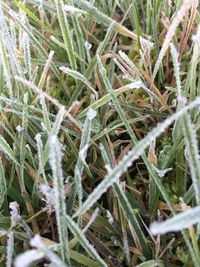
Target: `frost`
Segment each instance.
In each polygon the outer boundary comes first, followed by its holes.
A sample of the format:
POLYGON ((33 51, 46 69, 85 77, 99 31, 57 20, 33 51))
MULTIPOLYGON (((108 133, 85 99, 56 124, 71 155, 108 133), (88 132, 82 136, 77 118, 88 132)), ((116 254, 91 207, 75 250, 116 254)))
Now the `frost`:
POLYGON ((187 103, 187 98, 183 96, 180 95, 180 97, 179 95, 177 99, 179 104, 183 106, 187 103))
POLYGON ((12 210, 10 211, 11 219, 12 223, 13 223, 17 222, 20 215, 19 214, 19 204, 16 202, 10 202, 9 204, 9 208, 12 210))
POLYGON ((79 155, 77 163, 75 167, 75 171, 74 178, 76 186, 76 189, 79 200, 79 206, 83 205, 82 204, 83 191, 82 190, 82 183, 81 178, 84 166, 86 164, 85 159, 87 155, 87 151, 89 147, 90 136, 91 130, 92 126, 91 128, 93 118, 96 116, 96 111, 95 111, 92 109, 90 109, 87 114, 87 116, 85 120, 84 126, 82 134, 80 147, 79 150, 79 155))
POLYGON ((45 184, 41 184, 39 187, 40 191, 44 196, 45 197, 41 200, 44 200, 46 204, 47 209, 50 214, 55 210, 55 206, 54 191, 52 188, 45 184))
POLYGON ((65 5, 64 8, 65 11, 68 12, 69 12, 73 14, 77 14, 75 13, 82 14, 86 14, 88 13, 82 10, 69 5, 65 5))
POLYGON ((92 47, 92 44, 87 41, 85 41, 84 43, 85 49, 86 47, 89 51, 92 47))
POLYGON ((111 173, 112 169, 110 165, 111 164, 107 164, 106 163, 105 168, 107 171, 107 173, 111 173))
POLYGON ((113 224, 114 223, 114 219, 110 212, 107 210, 106 211, 106 215, 110 224, 113 224))
POLYGON ((152 168, 153 166, 153 168, 156 172, 160 178, 164 177, 166 173, 172 170, 172 168, 162 169, 162 170, 157 168, 157 167, 153 165, 152 168))
POLYGON ((23 133, 24 132, 24 128, 22 128, 19 124, 18 126, 17 124, 16 129, 19 133, 23 133))
POLYGON ((197 34, 192 37, 194 38, 192 38, 194 43, 196 43, 200 48, 200 26, 198 26, 197 34))
POLYGON ((39 134, 36 134, 35 138, 36 142, 40 142, 41 140, 41 134, 37 133, 39 134))
POLYGON ((87 154, 87 149, 88 151, 89 146, 87 143, 79 152, 79 156, 82 162, 85 163, 85 159, 87 154))
POLYGON ((6 267, 11 267, 12 265, 12 261, 14 250, 14 235, 12 231, 10 231, 7 237, 8 237, 7 240, 7 250, 6 263, 6 267))
POLYGON ((31 62, 31 57, 30 46, 29 35, 25 32, 24 31, 22 43, 23 47, 24 60, 27 72, 28 72, 30 80, 32 79, 32 75, 31 62))
POLYGON ((149 40, 145 39, 144 38, 140 36, 140 42, 143 47, 144 52, 146 50, 151 51, 154 47, 154 43, 149 40))
POLYGON ((43 252, 36 250, 30 250, 16 257, 14 266, 17 267, 29 267, 32 262, 33 264, 33 262, 41 259, 45 256, 43 252))
POLYGON ((92 121, 95 117, 96 115, 96 111, 92 109, 90 109, 87 114, 88 118, 88 119, 92 121))
POLYGON ((30 240, 30 244, 32 247, 39 248, 44 248, 45 246, 43 243, 41 238, 39 234, 37 234, 30 240))

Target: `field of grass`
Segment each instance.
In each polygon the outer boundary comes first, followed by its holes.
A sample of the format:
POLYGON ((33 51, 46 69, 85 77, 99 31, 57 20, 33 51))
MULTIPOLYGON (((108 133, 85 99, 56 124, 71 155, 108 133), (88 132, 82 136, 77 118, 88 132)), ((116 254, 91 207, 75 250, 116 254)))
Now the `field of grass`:
POLYGON ((57 267, 107 267, 168 267, 173 266, 200 267, 200 164, 199 149, 200 107, 200 2, 196 0, 0 0, 0 266, 14 267, 42 266, 57 267))

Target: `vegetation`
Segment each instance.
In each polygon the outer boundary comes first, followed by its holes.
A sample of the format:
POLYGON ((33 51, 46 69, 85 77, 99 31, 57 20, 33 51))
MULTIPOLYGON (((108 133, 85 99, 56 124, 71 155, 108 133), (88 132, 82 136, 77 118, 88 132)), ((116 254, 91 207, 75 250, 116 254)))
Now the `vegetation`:
POLYGON ((109 266, 139 266, 143 267, 186 266, 200 267, 200 164, 198 143, 200 122, 200 63, 200 20, 198 0, 104 0, 100 1, 90 0, 0 0, 0 9, 0 200, 0 266, 12 267, 47 266, 86 266, 90 267, 109 266))

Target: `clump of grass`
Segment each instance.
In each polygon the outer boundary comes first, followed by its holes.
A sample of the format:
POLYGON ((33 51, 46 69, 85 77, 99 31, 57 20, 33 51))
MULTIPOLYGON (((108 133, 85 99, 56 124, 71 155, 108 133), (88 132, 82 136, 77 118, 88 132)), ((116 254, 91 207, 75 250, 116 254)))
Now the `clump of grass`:
POLYGON ((0 7, 0 154, 0 250, 1 254, 0 265, 9 267, 42 266, 86 266, 90 267, 105 266, 195 266, 200 267, 199 232, 200 192, 199 133, 200 106, 199 89, 200 31, 199 0, 169 1, 142 1, 126 0, 122 1, 56 0, 38 1, 34 0, 18 1, 0 0, 0 7))

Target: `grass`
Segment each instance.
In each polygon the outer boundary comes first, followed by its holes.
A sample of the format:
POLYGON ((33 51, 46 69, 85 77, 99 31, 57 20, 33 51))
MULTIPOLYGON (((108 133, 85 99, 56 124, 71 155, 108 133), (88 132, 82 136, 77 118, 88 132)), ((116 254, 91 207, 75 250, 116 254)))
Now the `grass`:
POLYGON ((200 20, 198 0, 167 1, 153 0, 94 1, 90 0, 25 0, 0 0, 0 217, 0 267, 57 266, 84 266, 88 267, 111 266, 165 267, 169 266, 200 267, 200 261, 200 205, 200 163, 199 159, 200 93, 199 63, 200 59, 200 20))

